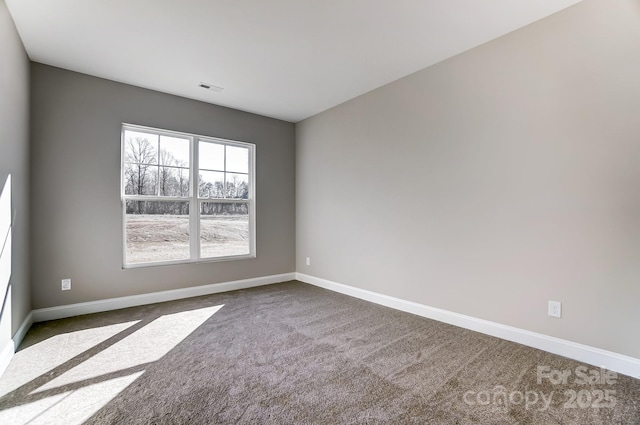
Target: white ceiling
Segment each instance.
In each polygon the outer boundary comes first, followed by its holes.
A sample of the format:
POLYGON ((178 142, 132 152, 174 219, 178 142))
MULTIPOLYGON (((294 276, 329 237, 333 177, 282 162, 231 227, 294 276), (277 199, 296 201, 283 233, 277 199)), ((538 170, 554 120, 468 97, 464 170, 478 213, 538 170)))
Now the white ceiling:
POLYGON ((298 121, 519 28, 581 1, 575 0, 112 0, 5 0, 31 60, 108 79, 294 122, 298 121), (223 87, 223 92, 208 91, 197 86, 201 81, 223 87))

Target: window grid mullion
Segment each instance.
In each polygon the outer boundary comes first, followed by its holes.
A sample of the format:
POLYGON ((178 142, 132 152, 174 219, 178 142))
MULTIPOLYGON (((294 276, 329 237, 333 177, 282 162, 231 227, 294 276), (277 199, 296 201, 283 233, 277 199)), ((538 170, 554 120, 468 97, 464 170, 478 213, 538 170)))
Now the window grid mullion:
POLYGON ((221 203, 230 203, 228 204, 237 203, 247 203, 251 202, 251 199, 237 198, 197 198, 199 202, 221 203))
POLYGON ((224 167, 223 176, 223 198, 227 198, 227 162, 227 145, 224 145, 224 151, 223 149, 224 154, 223 169, 224 167))
POLYGON ((140 195, 123 195, 123 199, 129 201, 129 200, 136 201, 143 201, 164 202, 189 202, 191 197, 176 197, 162 196, 140 195))
POLYGON ((156 135, 157 139, 157 154, 158 156, 156 162, 157 162, 156 169, 156 188, 155 192, 156 196, 161 196, 160 191, 160 159, 161 155, 160 150, 160 135, 156 135))
POLYGON ((191 146, 192 166, 189 168, 192 175, 191 184, 192 195, 190 199, 190 220, 189 224, 190 234, 190 243, 191 259, 200 259, 200 204, 198 200, 199 190, 199 139, 191 136, 191 146))

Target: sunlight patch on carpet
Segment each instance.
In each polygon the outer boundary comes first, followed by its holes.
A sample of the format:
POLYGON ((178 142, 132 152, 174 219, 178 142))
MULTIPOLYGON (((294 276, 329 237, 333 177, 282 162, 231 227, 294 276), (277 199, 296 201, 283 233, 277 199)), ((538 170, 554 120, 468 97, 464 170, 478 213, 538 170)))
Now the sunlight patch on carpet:
POLYGON ((106 326, 88 329, 57 335, 19 351, 15 355, 9 367, 0 381, 0 396, 7 394, 41 376, 130 327, 134 325, 140 321, 131 321, 106 326))
POLYGON ((222 307, 222 305, 166 315, 160 317, 77 366, 45 384, 32 393, 53 389, 67 385, 100 377, 157 361, 171 350, 222 307))
POLYGON ((0 411, 0 423, 7 424, 16 424, 43 425, 55 423, 63 423, 67 425, 83 424, 85 421, 145 372, 141 371, 130 375, 101 382, 77 389, 41 399, 34 402, 0 411))

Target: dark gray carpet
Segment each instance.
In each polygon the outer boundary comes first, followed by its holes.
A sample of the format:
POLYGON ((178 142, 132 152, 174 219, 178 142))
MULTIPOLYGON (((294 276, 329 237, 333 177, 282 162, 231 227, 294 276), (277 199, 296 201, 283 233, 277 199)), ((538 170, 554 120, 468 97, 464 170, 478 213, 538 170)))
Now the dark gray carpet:
MULTIPOLYGON (((614 382, 594 382, 580 386, 575 370, 596 373, 596 368, 544 352, 380 306, 296 282, 275 285, 36 324, 24 340, 21 350, 32 349, 55 336, 135 320, 140 321, 4 395, 0 400, 0 411, 22 406, 44 397, 35 390, 96 356, 165 315, 224 304, 222 308, 158 360, 48 390, 41 394, 53 395, 135 372, 143 374, 89 416, 87 424, 497 424, 640 424, 640 381, 619 374, 614 382), (553 384, 548 378, 537 382, 537 366, 547 366, 550 371, 571 371, 566 383, 553 384)), ((170 324, 148 336, 158 344, 172 332, 170 324)))

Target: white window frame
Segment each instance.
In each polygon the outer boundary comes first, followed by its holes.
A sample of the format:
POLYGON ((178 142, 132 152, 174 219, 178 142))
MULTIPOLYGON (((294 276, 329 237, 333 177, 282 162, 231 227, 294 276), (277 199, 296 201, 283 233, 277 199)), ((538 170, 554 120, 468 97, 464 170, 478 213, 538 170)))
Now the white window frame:
POLYGON ((149 127, 126 123, 123 122, 121 132, 121 157, 120 182, 122 221, 122 259, 123 269, 190 263, 216 262, 256 258, 256 240, 255 197, 256 190, 255 173, 255 144, 221 138, 149 127), (124 176, 125 164, 125 130, 142 132, 152 134, 189 139, 190 162, 189 167, 189 193, 187 197, 181 197, 150 195, 125 195, 125 180, 124 176), (189 202, 189 222, 190 258, 185 260, 165 261, 143 263, 127 264, 126 235, 126 204, 127 200, 172 202, 189 202), (249 191, 247 199, 222 198, 200 198, 198 189, 199 147, 200 141, 247 148, 249 153, 249 168, 248 173, 249 191), (233 204, 244 203, 248 205, 249 219, 249 254, 219 257, 209 257, 201 258, 200 245, 200 206, 202 202, 226 203, 233 204))

